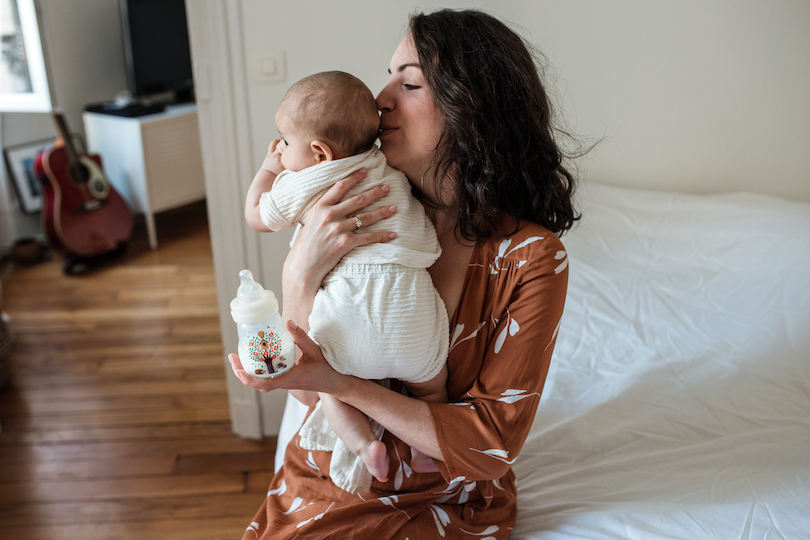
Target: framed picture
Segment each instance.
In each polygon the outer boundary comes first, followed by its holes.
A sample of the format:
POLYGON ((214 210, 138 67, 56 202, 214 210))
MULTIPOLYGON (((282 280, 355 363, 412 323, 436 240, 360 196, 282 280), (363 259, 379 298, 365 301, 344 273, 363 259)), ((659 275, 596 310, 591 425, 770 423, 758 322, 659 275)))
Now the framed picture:
POLYGON ((42 202, 41 186, 34 170, 34 161, 37 155, 53 143, 53 139, 28 143, 11 147, 4 149, 4 153, 8 171, 16 191, 21 209, 26 213, 33 213, 42 209, 42 202))

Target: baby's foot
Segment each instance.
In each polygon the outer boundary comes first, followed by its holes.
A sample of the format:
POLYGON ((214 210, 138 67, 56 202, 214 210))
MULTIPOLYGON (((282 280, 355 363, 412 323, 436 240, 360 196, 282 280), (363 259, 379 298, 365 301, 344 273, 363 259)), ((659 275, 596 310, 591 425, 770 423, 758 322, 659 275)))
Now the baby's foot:
POLYGON ((420 473, 428 473, 439 472, 439 470, 432 459, 426 455, 414 449, 411 449, 411 458, 410 465, 413 471, 420 473))
POLYGON ((378 440, 374 440, 365 446, 358 455, 366 466, 371 474, 380 482, 385 482, 388 480, 389 460, 387 454, 387 450, 384 443, 378 440))

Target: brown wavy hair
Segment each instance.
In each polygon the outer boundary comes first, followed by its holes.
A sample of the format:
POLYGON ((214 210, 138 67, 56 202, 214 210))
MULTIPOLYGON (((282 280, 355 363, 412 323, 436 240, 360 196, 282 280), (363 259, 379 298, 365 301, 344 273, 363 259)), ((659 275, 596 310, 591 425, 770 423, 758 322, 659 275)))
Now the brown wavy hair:
POLYGON ((563 133, 553 127, 552 108, 529 45, 501 21, 481 11, 445 9, 427 14, 418 13, 411 15, 409 27, 427 85, 444 117, 444 131, 436 151, 432 173, 437 182, 456 180, 455 201, 423 201, 435 207, 445 206, 456 213, 458 233, 468 241, 489 236, 493 220, 503 213, 538 223, 559 235, 571 228, 579 217, 571 202, 577 179, 563 165, 564 156, 555 139, 555 134, 563 133))

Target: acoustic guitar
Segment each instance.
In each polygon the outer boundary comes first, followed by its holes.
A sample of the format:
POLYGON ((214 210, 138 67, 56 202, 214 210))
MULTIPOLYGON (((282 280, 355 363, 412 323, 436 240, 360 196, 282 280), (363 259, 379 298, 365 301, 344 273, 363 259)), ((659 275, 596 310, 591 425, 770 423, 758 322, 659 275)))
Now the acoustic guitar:
POLYGON ((53 118, 61 141, 39 154, 35 160, 35 170, 42 186, 43 207, 42 212, 43 229, 52 247, 72 257, 90 258, 124 251, 132 230, 132 214, 126 202, 115 190, 104 173, 100 156, 77 153, 63 113, 53 112, 53 118))

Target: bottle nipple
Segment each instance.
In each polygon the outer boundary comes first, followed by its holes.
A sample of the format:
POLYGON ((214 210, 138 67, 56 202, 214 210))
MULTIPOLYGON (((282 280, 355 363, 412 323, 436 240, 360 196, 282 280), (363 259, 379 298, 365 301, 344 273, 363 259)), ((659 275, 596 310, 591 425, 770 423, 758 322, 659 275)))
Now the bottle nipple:
POLYGON ((239 272, 240 283, 235 297, 230 304, 232 317, 236 323, 251 323, 278 314, 278 303, 272 291, 264 289, 261 285, 254 280, 251 270, 244 269, 239 272))
POLYGON ((240 284, 237 290, 237 296, 241 302, 256 300, 263 296, 264 288, 259 284, 255 282, 251 270, 244 269, 239 272, 240 284))

